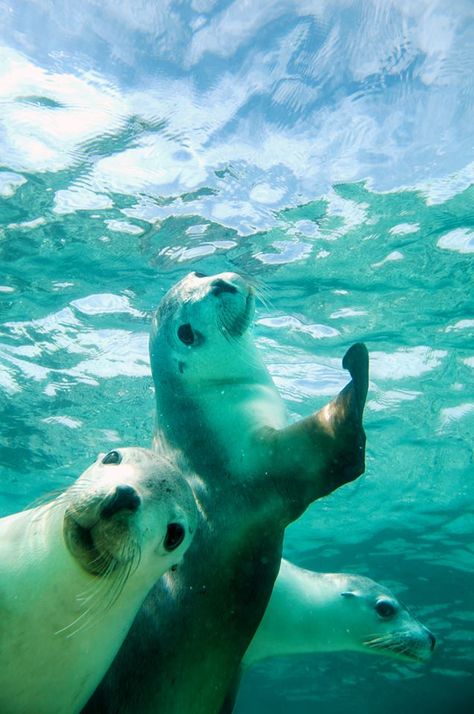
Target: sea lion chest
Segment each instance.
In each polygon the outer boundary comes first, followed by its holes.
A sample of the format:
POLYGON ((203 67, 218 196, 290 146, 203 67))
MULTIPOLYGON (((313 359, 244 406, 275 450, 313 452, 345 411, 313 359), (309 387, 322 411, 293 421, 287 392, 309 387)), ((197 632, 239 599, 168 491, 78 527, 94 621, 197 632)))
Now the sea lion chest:
MULTIPOLYGON (((76 577, 76 565, 69 561, 61 540, 46 519, 33 515, 35 511, 26 511, 0 520, 0 615, 1 619, 0 640, 0 710, 6 714, 10 711, 30 713, 32 705, 38 714, 68 714, 79 709, 84 699, 84 691, 93 689, 97 681, 97 672, 102 672, 113 657, 116 646, 102 629, 103 623, 96 622, 92 637, 79 633, 74 637, 68 637, 65 631, 82 613, 76 597, 80 593, 81 579, 76 577)), ((127 629, 119 620, 116 624, 124 637, 127 629)))
MULTIPOLYGON (((193 470, 204 478, 207 484, 218 482, 225 483, 221 474, 231 474, 237 491, 241 486, 241 478, 253 480, 266 468, 258 442, 258 436, 263 427, 277 429, 286 426, 287 416, 282 399, 272 383, 264 376, 257 374, 258 378, 235 381, 214 382, 184 389, 176 384, 171 378, 162 381, 156 391, 157 413, 157 429, 155 433, 155 444, 165 443, 182 452, 193 470)), ((213 508, 209 518, 213 518, 217 509, 213 508)))

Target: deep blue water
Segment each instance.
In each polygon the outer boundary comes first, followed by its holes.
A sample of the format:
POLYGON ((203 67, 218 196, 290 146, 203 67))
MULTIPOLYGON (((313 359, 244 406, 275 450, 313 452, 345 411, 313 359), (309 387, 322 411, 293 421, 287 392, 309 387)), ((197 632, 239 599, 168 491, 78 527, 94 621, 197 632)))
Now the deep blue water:
POLYGON ((288 531, 284 552, 294 563, 317 570, 359 572, 389 585, 438 636, 439 648, 427 666, 409 666, 356 654, 317 655, 269 661, 245 675, 237 713, 445 713, 469 711, 474 704, 473 265, 474 239, 474 4, 469 0, 408 2, 402 0, 310 2, 306 0, 157 2, 28 0, 0 1, 0 516, 23 508, 42 493, 71 482, 97 453, 121 444, 149 445, 154 409, 147 350, 150 315, 165 290, 185 272, 235 270, 256 280, 265 299, 257 307, 255 334, 269 368, 294 418, 320 406, 345 383, 339 360, 350 343, 365 340, 371 355, 371 382, 366 414, 368 454, 365 476, 315 505, 288 531))

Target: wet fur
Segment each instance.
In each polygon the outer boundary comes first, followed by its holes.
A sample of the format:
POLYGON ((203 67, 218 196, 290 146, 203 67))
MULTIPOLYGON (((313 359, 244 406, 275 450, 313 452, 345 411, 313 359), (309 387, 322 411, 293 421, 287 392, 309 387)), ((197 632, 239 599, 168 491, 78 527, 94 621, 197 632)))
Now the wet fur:
POLYGON ((69 489, 45 505, 0 519, 0 610, 2 614, 0 633, 0 710, 6 714, 23 714, 34 710, 35 714, 73 714, 79 711, 112 661, 142 601, 155 580, 168 568, 178 562, 190 540, 190 528, 194 529, 196 516, 194 500, 190 489, 173 468, 164 491, 160 487, 160 477, 170 468, 150 451, 142 449, 122 449, 124 468, 103 465, 100 459, 69 489), (101 517, 101 505, 122 479, 140 491, 140 504, 135 511, 116 512, 105 519, 101 517), (80 542, 74 544, 74 555, 68 542, 68 534, 71 527, 70 512, 77 518, 92 518, 93 548, 81 551, 80 542), (172 553, 165 552, 162 545, 168 523, 177 519, 190 523, 184 542, 172 553), (109 530, 107 548, 104 552, 99 544, 103 526, 109 530))

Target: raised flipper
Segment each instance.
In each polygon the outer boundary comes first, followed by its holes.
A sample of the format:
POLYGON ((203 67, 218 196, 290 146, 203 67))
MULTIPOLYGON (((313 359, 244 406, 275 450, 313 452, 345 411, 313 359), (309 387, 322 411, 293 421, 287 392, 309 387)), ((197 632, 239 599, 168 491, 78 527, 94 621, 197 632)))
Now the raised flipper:
POLYGON ((265 429, 258 435, 270 450, 268 474, 276 479, 276 486, 289 500, 299 504, 304 510, 313 500, 330 493, 340 486, 355 479, 365 471, 365 434, 362 424, 362 416, 368 388, 368 354, 365 345, 357 343, 348 350, 343 359, 343 367, 349 370, 352 379, 333 401, 309 417, 281 430, 265 429))

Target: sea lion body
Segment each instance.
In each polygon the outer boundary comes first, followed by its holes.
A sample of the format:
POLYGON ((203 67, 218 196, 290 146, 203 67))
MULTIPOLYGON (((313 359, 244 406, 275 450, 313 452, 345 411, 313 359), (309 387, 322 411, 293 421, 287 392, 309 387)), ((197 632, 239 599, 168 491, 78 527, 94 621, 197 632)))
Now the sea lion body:
POLYGON ((254 312, 254 295, 240 276, 233 274, 223 274, 215 279, 194 278, 190 275, 171 289, 160 305, 153 321, 150 339, 150 356, 155 387, 156 404, 155 449, 174 447, 183 453, 198 474, 211 472, 213 460, 243 481, 262 469, 268 456, 258 438, 263 426, 281 430, 287 423, 287 414, 282 400, 258 351, 248 327, 254 312), (189 324, 198 346, 183 344, 177 335, 177 328, 189 324), (211 282, 235 287, 235 292, 223 290, 216 295, 211 282), (234 319, 233 314, 241 314, 240 320, 234 319))
POLYGON ((391 657, 410 662, 423 662, 431 657, 435 644, 435 638, 392 593, 388 588, 366 577, 343 573, 318 573, 299 568, 283 559, 271 597, 260 625, 243 659, 243 666, 247 668, 260 661, 271 657, 304 653, 354 651, 391 657))
POLYGON ((79 711, 95 688, 113 659, 147 593, 157 578, 179 561, 190 542, 198 518, 191 489, 174 467, 149 450, 127 448, 101 455, 63 495, 45 505, 0 519, 0 711, 4 714, 72 714, 79 711), (121 459, 103 463, 104 458, 121 459))
POLYGON ((358 476, 364 469, 365 437, 361 422, 367 389, 368 354, 362 344, 351 347, 343 362, 353 379, 334 401, 312 416, 288 427, 283 403, 248 331, 254 312, 253 290, 237 275, 226 273, 209 278, 198 274, 188 275, 162 298, 153 323, 149 349, 157 403, 157 425, 154 447, 189 465, 196 475, 190 480, 203 523, 180 568, 157 583, 143 605, 111 669, 84 711, 88 712, 127 712, 179 714, 218 714, 239 671, 240 662, 265 611, 280 564, 284 528, 314 500, 358 476))

